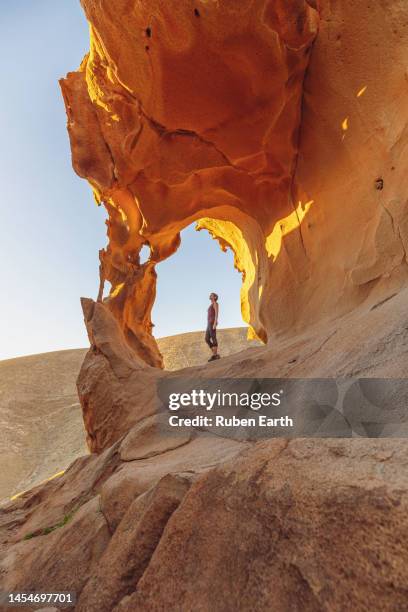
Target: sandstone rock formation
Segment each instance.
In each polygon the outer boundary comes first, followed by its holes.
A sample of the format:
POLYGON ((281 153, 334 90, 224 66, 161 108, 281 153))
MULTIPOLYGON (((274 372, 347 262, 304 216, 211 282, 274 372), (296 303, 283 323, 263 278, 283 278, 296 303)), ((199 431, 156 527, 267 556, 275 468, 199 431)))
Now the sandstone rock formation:
MULTIPOLYGON (((142 385, 146 369, 157 379, 178 377, 180 373, 145 367, 137 376, 137 365, 123 378, 128 347, 117 342, 115 355, 106 331, 122 331, 106 305, 96 304, 103 326, 93 338, 105 341, 95 347, 94 373, 87 381, 100 385, 110 364, 121 375, 120 398, 131 398, 123 417, 121 412, 114 413, 118 424, 112 423, 109 378, 105 378, 107 393, 95 415, 87 414, 87 425, 105 448, 75 460, 62 476, 39 486, 0 507, 0 590, 72 590, 78 594, 76 609, 89 611, 180 610, 320 610, 403 610, 408 592, 408 566, 404 544, 407 534, 406 506, 408 446, 404 439, 372 440, 272 440, 255 443, 207 434, 166 438, 156 424, 155 409, 157 397, 142 385)), ((408 326, 405 317, 408 289, 341 319, 334 330, 330 324, 272 346, 253 348, 211 364, 183 370, 181 375, 197 380, 207 377, 276 376, 403 376, 407 369, 408 326)))
POLYGON ((0 573, 2 590, 75 591, 78 597, 74 610, 90 612, 152 610, 311 610, 379 610, 384 611, 405 610, 408 590, 407 524, 407 476, 408 448, 404 440, 271 440, 252 445, 224 440, 215 435, 209 443, 195 440, 177 449, 163 450, 159 458, 123 461, 121 441, 103 453, 78 459, 61 478, 29 492, 1 509, 0 573))
POLYGON ((63 476, 31 490, 0 509, 0 590, 76 590, 76 610, 130 612, 141 610, 311 610, 405 610, 408 595, 407 522, 407 445, 405 440, 278 440, 257 442, 196 432, 175 438, 163 436, 157 383, 179 375, 161 370, 162 358, 152 335, 150 314, 155 294, 155 265, 178 248, 180 229, 195 221, 236 254, 236 267, 243 272, 242 314, 260 339, 274 342, 209 365, 183 370, 183 376, 193 378, 258 376, 263 377, 406 376, 408 358, 406 230, 407 178, 403 164, 407 138, 406 69, 408 8, 402 0, 371 5, 343 0, 260 0, 132 1, 81 0, 91 27, 91 48, 79 70, 62 81, 75 170, 91 183, 96 198, 109 212, 107 249, 101 252, 101 289, 98 301, 82 300, 91 345, 77 382, 91 454, 76 460, 63 476), (147 243, 151 257, 143 265, 138 254, 147 243), (102 300, 105 279, 113 285, 108 299, 102 300))
POLYGON ((262 340, 347 312, 364 302, 401 288, 407 281, 406 250, 407 175, 401 158, 406 150, 408 113, 406 63, 407 49, 406 6, 403 0, 357 6, 350 0, 332 3, 327 0, 241 0, 238 4, 225 1, 145 2, 82 0, 91 31, 90 50, 78 70, 62 80, 75 171, 91 183, 96 199, 108 210, 108 248, 101 252, 101 277, 113 285, 106 303, 119 322, 130 347, 149 365, 163 365, 151 332, 151 310, 155 295, 155 264, 171 255, 179 247, 181 229, 195 221, 219 240, 222 248, 233 248, 236 266, 242 273, 242 316, 262 340), (151 248, 149 260, 141 265, 139 255, 143 244, 151 248))
MULTIPOLYGON (((28 356, 0 361, 0 421, 2 432, 0 447, 3 469, 0 475, 0 500, 10 497, 40 483, 69 466, 72 461, 88 451, 81 407, 75 382, 88 349, 75 349, 28 356)), ((208 347, 203 342, 203 332, 191 332, 186 334, 158 339, 158 345, 168 371, 206 363, 208 356, 208 347)), ((218 329, 223 357, 259 345, 256 341, 247 342, 245 328, 218 329)), ((105 394, 105 401, 110 394, 105 394)))
POLYGON ((406 463, 408 447, 389 440, 378 445, 369 441, 319 442, 300 440, 268 442, 242 454, 239 458, 211 471, 194 483, 179 509, 171 518, 149 565, 133 593, 122 600, 115 610, 122 612, 146 610, 146 602, 151 602, 147 609, 194 610, 300 610, 304 611, 339 610, 381 610, 404 609, 407 601, 407 551, 403 541, 407 533, 405 492, 408 483, 394 462, 406 463), (383 479, 385 474, 391 479, 392 487, 388 487, 383 479))
MULTIPOLYGON (((334 327, 331 322, 320 325, 318 329, 307 330, 293 338, 283 339, 274 345, 249 349, 208 365, 168 372, 129 361, 128 348, 124 340, 120 325, 106 305, 87 301, 87 310, 99 313, 88 320, 88 331, 94 345, 86 357, 78 379, 78 391, 81 396, 89 449, 93 452, 102 452, 128 432, 131 426, 166 410, 159 398, 159 383, 182 377, 186 386, 192 381, 222 378, 331 378, 364 377, 405 378, 408 367, 407 351, 408 343, 408 325, 406 315, 406 305, 408 298, 408 289, 372 305, 367 305, 338 320, 334 327)), ((399 407, 405 406, 406 396, 399 399, 399 407)))
POLYGON ((113 8, 107 3, 82 2, 91 27, 91 49, 78 72, 69 74, 61 83, 67 109, 74 169, 91 183, 97 200, 108 210, 108 248, 101 253, 101 275, 113 285, 107 303, 123 329, 127 342, 149 365, 161 365, 160 355, 152 338, 150 314, 155 295, 155 264, 171 255, 179 246, 181 229, 199 219, 199 228, 207 228, 221 243, 234 249, 237 267, 243 274, 242 306, 244 318, 262 340, 268 338, 261 301, 268 300, 269 258, 276 259, 279 249, 280 220, 289 232, 298 217, 304 215, 303 205, 293 204, 291 192, 297 152, 304 75, 318 23, 317 11, 305 2, 239 2, 239 6, 224 2, 188 2, 171 5, 160 1, 133 4, 121 0, 113 8), (150 247, 150 259, 141 265, 139 255, 143 244, 150 247))

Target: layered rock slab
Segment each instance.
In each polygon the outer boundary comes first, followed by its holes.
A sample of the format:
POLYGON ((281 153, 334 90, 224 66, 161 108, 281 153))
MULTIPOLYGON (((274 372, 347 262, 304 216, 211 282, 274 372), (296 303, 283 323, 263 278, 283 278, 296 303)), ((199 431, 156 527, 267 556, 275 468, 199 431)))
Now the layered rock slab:
MULTIPOLYGON (((193 465, 194 444, 182 463, 170 462, 176 450, 149 459, 167 476, 156 474, 145 487, 128 496, 129 480, 123 482, 116 496, 122 506, 114 521, 102 493, 120 471, 122 464, 114 466, 112 450, 104 459, 101 485, 95 477, 94 484, 71 519, 53 530, 25 540, 18 536, 17 519, 23 524, 30 512, 42 515, 37 496, 56 499, 60 494, 56 484, 39 487, 28 493, 19 502, 2 509, 1 589, 75 590, 78 596, 77 610, 115 610, 119 611, 176 609, 231 610, 341 610, 349 606, 358 611, 404 609, 408 591, 408 561, 404 543, 408 535, 406 490, 407 486, 408 446, 404 440, 299 440, 267 440, 253 445, 238 445, 233 458, 208 450, 204 463, 193 465)), ((147 468, 143 461, 127 462, 129 479, 137 480, 147 468)), ((64 482, 74 492, 72 473, 68 470, 64 482)))
POLYGON ((146 460, 122 461, 119 453, 122 441, 118 442, 103 453, 82 458, 73 463, 63 476, 26 492, 15 501, 0 507, 0 582, 2 591, 24 591, 28 589, 46 592, 75 591, 79 601, 76 606, 67 609, 109 610, 127 594, 133 592, 133 587, 146 568, 170 517, 182 500, 192 481, 221 461, 225 461, 238 454, 247 445, 214 437, 204 440, 194 440, 178 449, 164 449, 161 437, 157 433, 155 441, 150 437, 150 448, 156 447, 156 455, 146 460))
POLYGON ((146 601, 149 610, 175 609, 182 610, 296 610, 319 611, 327 609, 388 610, 405 609, 408 593, 408 558, 404 542, 408 534, 406 489, 407 481, 408 446, 405 441, 339 440, 299 440, 290 441, 272 441, 258 444, 235 460, 211 471, 193 484, 178 512, 170 520, 152 560, 133 594, 124 598, 114 611, 146 610, 146 601))

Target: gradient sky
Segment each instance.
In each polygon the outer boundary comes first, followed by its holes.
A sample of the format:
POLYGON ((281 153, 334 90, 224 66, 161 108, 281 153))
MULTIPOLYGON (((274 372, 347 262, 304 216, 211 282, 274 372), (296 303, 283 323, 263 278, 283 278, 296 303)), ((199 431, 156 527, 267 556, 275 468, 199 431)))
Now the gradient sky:
MULTIPOLYGON (((98 281, 98 250, 106 244, 103 208, 95 205, 88 184, 76 176, 72 170, 64 107, 57 80, 78 66, 88 47, 88 28, 78 0, 0 0, 0 56, 2 60, 2 79, 0 101, 0 173, 2 186, 0 232, 0 276, 3 288, 0 309, 0 359, 88 345, 79 300, 80 296, 96 297, 98 281)), ((152 317, 157 337, 205 328, 209 292, 216 291, 220 296, 220 328, 242 325, 239 302, 240 276, 234 269, 232 253, 224 254, 206 232, 195 232, 190 226, 182 234, 182 246, 173 257, 158 265, 158 294, 152 317)))

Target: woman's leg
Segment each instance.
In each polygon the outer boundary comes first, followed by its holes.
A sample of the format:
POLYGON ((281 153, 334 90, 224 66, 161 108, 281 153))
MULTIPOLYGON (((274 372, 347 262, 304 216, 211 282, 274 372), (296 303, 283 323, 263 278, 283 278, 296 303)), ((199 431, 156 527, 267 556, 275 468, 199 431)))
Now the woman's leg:
POLYGON ((211 332, 211 334, 212 352, 215 357, 217 354, 218 348, 218 344, 216 334, 216 329, 212 329, 211 332))
POLYGON ((211 336, 211 332, 209 327, 207 327, 205 335, 205 341, 211 350, 212 349, 211 336))

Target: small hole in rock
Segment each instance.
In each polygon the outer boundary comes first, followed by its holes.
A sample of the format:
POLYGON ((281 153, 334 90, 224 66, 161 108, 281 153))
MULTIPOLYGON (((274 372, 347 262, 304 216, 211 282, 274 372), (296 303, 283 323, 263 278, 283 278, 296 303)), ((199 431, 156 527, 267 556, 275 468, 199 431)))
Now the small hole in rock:
POLYGON ((200 13, 198 9, 196 7, 194 10, 194 13, 196 17, 200 17, 200 13))
POLYGON ((146 28, 145 32, 147 37, 150 38, 152 37, 152 31, 150 27, 146 28))
POLYGON ((140 251, 139 256, 140 260, 140 264, 144 264, 145 263, 149 260, 150 256, 151 253, 150 248, 148 245, 144 245, 140 251))
POLYGON ((375 186, 377 190, 382 190, 384 185, 384 182, 382 178, 378 178, 375 182, 375 186))
POLYGON ((145 47, 145 51, 148 52, 150 48, 147 44, 145 47))

